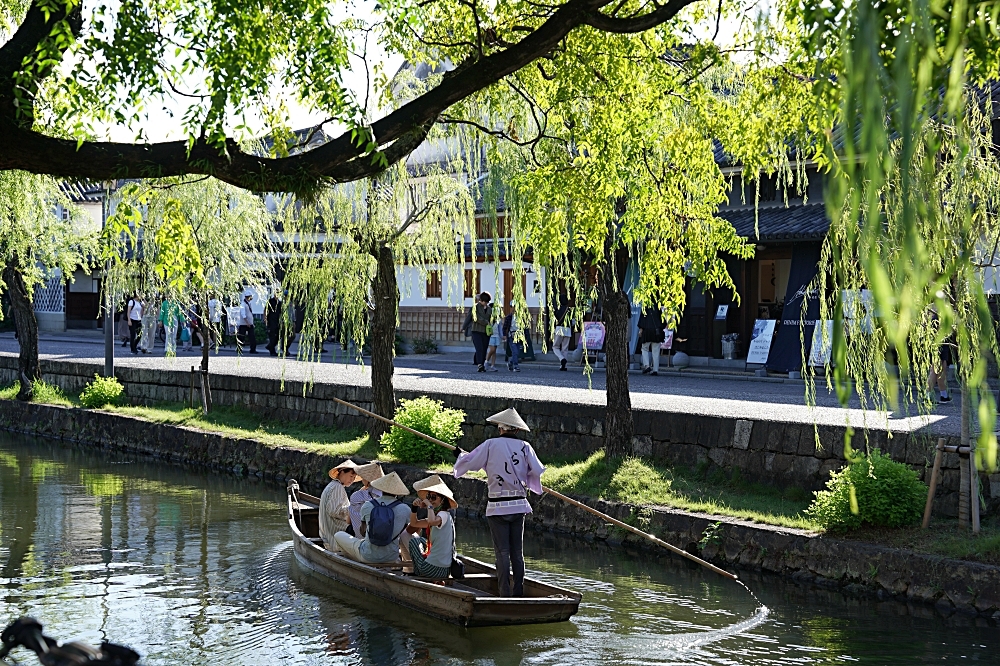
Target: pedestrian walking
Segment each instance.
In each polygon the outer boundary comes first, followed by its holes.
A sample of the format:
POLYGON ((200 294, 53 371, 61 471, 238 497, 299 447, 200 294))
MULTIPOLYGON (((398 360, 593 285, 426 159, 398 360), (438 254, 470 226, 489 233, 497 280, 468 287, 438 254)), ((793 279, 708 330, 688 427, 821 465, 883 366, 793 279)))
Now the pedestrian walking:
POLYGON ((514 335, 518 330, 516 316, 513 310, 514 304, 512 300, 510 306, 512 310, 503 320, 502 328, 503 336, 510 348, 510 357, 507 362, 508 371, 519 372, 519 357, 522 343, 516 340, 514 335))
POLYGON ((141 330, 141 325, 143 310, 142 301, 135 295, 128 301, 126 310, 128 322, 130 352, 134 355, 138 354, 138 342, 141 330))
POLYGON ((639 320, 642 367, 642 374, 658 375, 661 351, 660 344, 665 340, 664 324, 660 308, 650 306, 645 308, 639 320))
POLYGON ((122 343, 121 347, 126 347, 129 345, 130 337, 129 323, 128 306, 127 300, 123 308, 116 316, 117 334, 122 343))
POLYGON ((567 304, 563 303, 555 310, 555 324, 553 344, 553 352, 560 362, 560 371, 567 371, 567 364, 569 357, 569 350, 573 333, 570 320, 570 310, 567 304))
POLYGON ((155 340, 157 328, 157 319, 158 311, 155 307, 155 298, 151 298, 147 297, 144 301, 141 322, 141 336, 140 340, 141 344, 140 349, 143 353, 149 353, 153 351, 155 347, 155 340))
POLYGON ((265 321, 268 337, 268 343, 266 348, 271 356, 278 356, 277 348, 279 341, 279 335, 281 312, 281 302, 275 293, 268 301, 265 307, 265 321))
POLYGON ((176 356, 177 331, 181 314, 179 306, 168 299, 165 299, 161 305, 159 319, 164 328, 165 336, 165 357, 176 356))
POLYGON ((492 307, 490 303, 492 299, 490 293, 484 291, 480 295, 474 307, 473 316, 473 321, 471 325, 471 334, 476 351, 475 362, 478 367, 478 372, 485 372, 485 362, 489 338, 486 332, 488 326, 492 320, 492 307))
POLYGON ((503 345, 503 338, 502 327, 503 321, 502 312, 498 308, 494 308, 495 316, 491 325, 487 327, 487 333, 489 337, 488 349, 485 361, 485 370, 492 372, 497 372, 496 363, 496 357, 498 348, 503 345))
POLYGON ((456 479, 472 471, 482 470, 487 473, 488 499, 486 513, 494 547, 500 597, 523 596, 524 567, 523 550, 523 531, 525 515, 533 512, 526 496, 529 490, 539 495, 543 493, 540 478, 545 469, 530 444, 520 438, 522 434, 531 431, 513 407, 487 418, 487 422, 498 425, 499 436, 485 441, 470 452, 454 449, 457 457, 453 472, 456 479))
MULTIPOLYGON (((210 342, 212 346, 218 347, 218 335, 221 328, 223 309, 215 295, 208 301, 209 331, 210 342)), ((218 348, 215 352, 218 353, 218 348)))
POLYGON ((256 338, 255 323, 250 303, 253 295, 248 293, 244 297, 240 310, 239 335, 238 341, 240 350, 247 345, 247 339, 249 342, 249 353, 254 354, 258 353, 256 348, 257 342, 256 338))

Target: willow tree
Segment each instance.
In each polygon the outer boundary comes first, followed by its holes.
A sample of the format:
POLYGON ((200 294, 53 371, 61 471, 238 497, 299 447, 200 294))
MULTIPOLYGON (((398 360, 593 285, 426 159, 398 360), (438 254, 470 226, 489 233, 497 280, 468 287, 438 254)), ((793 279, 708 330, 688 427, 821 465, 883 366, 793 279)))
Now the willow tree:
MULTIPOLYGON (((299 341, 299 358, 316 359, 331 329, 343 345, 353 344, 359 358, 364 347, 370 345, 374 412, 391 419, 394 413, 393 363, 400 293, 396 274, 401 266, 437 271, 448 294, 462 291, 465 239, 475 239, 475 205, 458 160, 445 169, 439 163, 424 168, 395 165, 377 178, 332 188, 284 221, 285 234, 296 239, 295 251, 290 253, 283 286, 290 301, 303 305, 304 319, 299 341)), ((376 424, 376 437, 384 429, 376 424)))
MULTIPOLYGON (((247 287, 275 288, 277 280, 275 274, 274 218, 262 198, 212 178, 182 179, 134 182, 119 190, 114 214, 110 217, 102 237, 102 255, 110 264, 106 286, 109 298, 105 302, 118 302, 132 294, 158 295, 175 303, 197 303, 202 314, 202 323, 210 327, 208 302, 213 294, 224 301, 238 302, 238 295, 247 287)), ((209 336, 202 334, 202 372, 208 372, 210 343, 209 336)))
MULTIPOLYGON (((981 433, 977 453, 980 468, 996 468, 995 405, 986 381, 987 359, 997 356, 996 334, 977 264, 994 257, 1000 187, 1000 164, 989 120, 997 115, 996 99, 990 101, 988 84, 1000 74, 1000 4, 995 2, 925 6, 918 3, 868 1, 794 6, 787 16, 803 37, 796 59, 812 64, 818 111, 840 130, 829 134, 820 156, 829 173, 826 201, 832 222, 815 287, 821 290, 821 318, 833 321, 828 380, 845 406, 854 392, 884 407, 929 409, 923 387, 928 368, 937 364, 938 348, 953 336, 957 372, 964 388, 963 409, 977 401, 981 433), (870 289, 873 304, 863 313, 860 299, 849 296, 870 289)), ((845 456, 854 457, 850 435, 845 442, 845 456)))
MULTIPOLYGON (((757 168, 787 165, 787 138, 806 132, 801 119, 794 116, 809 91, 794 76, 777 68, 742 74, 710 40, 692 46, 679 28, 656 30, 639 37, 582 31, 567 38, 548 66, 523 70, 511 76, 507 87, 460 107, 444 121, 476 125, 495 139, 490 153, 491 165, 505 185, 507 209, 520 249, 531 247, 536 262, 548 270, 547 303, 555 303, 564 288, 577 305, 571 316, 581 326, 585 302, 601 303, 606 330, 607 388, 605 452, 614 457, 632 452, 633 427, 628 382, 630 300, 626 280, 629 264, 638 267, 632 297, 637 304, 665 309, 669 325, 675 325, 685 305, 685 289, 688 279, 713 287, 735 289, 725 265, 725 256, 750 257, 754 247, 737 236, 731 224, 715 215, 727 195, 727 182, 716 159, 716 140, 755 176, 757 168), (588 285, 581 274, 588 265, 597 267, 597 285, 588 285)), ((527 312, 522 298, 517 298, 519 312, 527 312)))
POLYGON ((32 396, 32 382, 41 378, 38 357, 38 328, 32 300, 33 290, 53 275, 59 275, 63 281, 71 280, 75 269, 86 266, 96 247, 97 229, 87 223, 89 219, 61 193, 56 180, 19 171, 0 171, 0 260, 3 266, 0 275, 0 293, 6 292, 10 302, 20 348, 18 369, 20 385, 17 399, 30 400, 32 396), (57 214, 60 207, 67 212, 66 216, 57 214))

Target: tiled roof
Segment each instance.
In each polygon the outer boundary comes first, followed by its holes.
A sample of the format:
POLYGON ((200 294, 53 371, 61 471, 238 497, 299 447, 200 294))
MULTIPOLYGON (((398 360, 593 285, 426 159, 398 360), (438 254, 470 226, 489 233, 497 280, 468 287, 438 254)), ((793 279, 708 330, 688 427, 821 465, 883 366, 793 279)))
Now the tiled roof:
POLYGON ((100 202, 102 197, 102 186, 98 183, 92 183, 88 181, 79 181, 75 182, 63 181, 60 184, 60 189, 69 199, 75 203, 93 203, 100 202))
POLYGON ((757 227, 755 231, 755 213, 754 208, 720 211, 719 216, 729 221, 741 237, 762 241, 795 240, 818 240, 824 237, 829 227, 829 222, 824 203, 759 208, 757 215, 757 227))

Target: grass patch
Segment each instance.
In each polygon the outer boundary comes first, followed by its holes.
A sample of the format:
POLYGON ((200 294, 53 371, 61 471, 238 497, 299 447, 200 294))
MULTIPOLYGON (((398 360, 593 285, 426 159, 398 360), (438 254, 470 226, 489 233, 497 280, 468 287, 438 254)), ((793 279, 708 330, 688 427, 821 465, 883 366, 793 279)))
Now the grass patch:
POLYGON ((661 467, 638 458, 607 461, 601 451, 582 461, 549 464, 542 478, 543 483, 560 492, 640 505, 665 506, 686 510, 740 518, 768 524, 815 530, 819 527, 802 513, 811 500, 811 493, 796 489, 783 491, 769 486, 745 482, 737 474, 727 477, 721 473, 708 473, 706 468, 691 471, 661 467))
MULTIPOLYGON (((76 406, 76 404, 71 396, 67 396, 59 387, 36 379, 33 383, 33 397, 32 402, 69 407, 76 406)), ((19 391, 20 386, 18 382, 0 390, 0 399, 9 400, 15 400, 19 391)))
POLYGON ((1000 566, 1000 516, 991 516, 982 518, 980 535, 972 536, 971 527, 959 528, 957 518, 933 518, 928 529, 924 530, 919 527, 890 529, 882 528, 868 528, 854 531, 838 537, 917 551, 951 558, 976 561, 1000 566))
POLYGON ((376 445, 370 441, 368 434, 357 429, 344 430, 306 423, 268 420, 241 407, 215 406, 210 414, 204 415, 200 408, 192 409, 177 403, 166 403, 152 407, 130 406, 108 406, 106 411, 127 415, 158 423, 191 427, 202 430, 255 440, 274 448, 285 447, 337 456, 350 456, 355 455, 371 458, 377 457, 376 445))

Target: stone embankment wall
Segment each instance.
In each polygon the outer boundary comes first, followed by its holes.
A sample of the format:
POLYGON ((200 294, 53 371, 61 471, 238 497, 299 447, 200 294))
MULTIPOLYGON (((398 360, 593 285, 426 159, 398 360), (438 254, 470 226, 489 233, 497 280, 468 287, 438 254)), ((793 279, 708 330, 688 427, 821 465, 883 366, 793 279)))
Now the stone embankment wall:
MULTIPOLYGON (((818 447, 812 424, 757 420, 746 420, 662 411, 635 409, 634 453, 657 462, 694 467, 720 468, 730 474, 737 470, 747 480, 809 490, 822 489, 831 472, 843 466, 844 427, 820 426, 818 447)), ((396 391, 399 399, 428 395, 468 414, 461 446, 467 450, 495 432, 484 420, 513 403, 532 429, 531 440, 541 456, 576 456, 600 450, 603 444, 603 408, 590 404, 538 400, 511 401, 495 397, 428 392, 396 391)), ((212 373, 211 378, 212 398, 217 405, 238 405, 271 418, 306 421, 331 426, 368 427, 367 419, 329 399, 334 396, 370 409, 371 390, 363 387, 288 381, 212 373)), ((121 367, 115 371, 130 401, 137 404, 189 401, 191 372, 121 367)), ((923 434, 896 433, 890 438, 885 430, 867 430, 868 441, 897 460, 908 463, 928 482, 935 440, 923 434)), ((42 360, 43 378, 69 391, 79 391, 101 368, 98 364, 42 360)), ((959 477, 959 455, 946 454, 934 509, 937 515, 957 516, 959 477)), ((990 513, 1000 502, 1000 475, 981 477, 981 485, 990 513)), ((0 384, 15 382, 17 358, 0 354, 0 384)))
MULTIPOLYGON (((1000 567, 947 559, 853 541, 825 537, 800 530, 764 526, 738 520, 661 508, 648 508, 577 498, 620 520, 636 524, 679 547, 723 566, 777 573, 806 584, 841 590, 849 594, 933 605, 942 614, 962 613, 1000 619, 1000 567)), ((0 428, 78 442, 89 446, 145 454, 177 464, 192 464, 280 481, 296 478, 307 492, 318 494, 328 481, 327 472, 339 460, 319 453, 288 448, 272 448, 255 441, 144 421, 111 413, 5 401, 0 403, 0 428)), ((533 497, 529 526, 612 542, 626 541, 639 548, 653 546, 551 496, 533 497)), ((485 509, 486 483, 473 479, 453 479, 444 474, 465 514, 476 516, 485 509)), ((389 464, 386 468, 399 472, 408 486, 428 473, 422 469, 389 464)))

